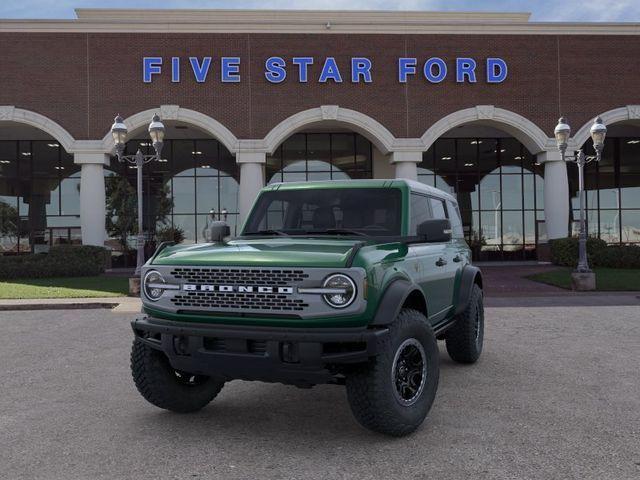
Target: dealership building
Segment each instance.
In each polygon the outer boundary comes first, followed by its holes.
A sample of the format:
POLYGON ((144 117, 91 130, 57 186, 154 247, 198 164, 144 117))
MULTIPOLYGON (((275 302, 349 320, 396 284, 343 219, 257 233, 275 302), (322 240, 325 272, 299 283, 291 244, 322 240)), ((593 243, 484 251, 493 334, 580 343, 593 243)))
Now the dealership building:
POLYGON ((186 243, 201 242, 211 210, 237 233, 259 189, 272 182, 382 178, 411 178, 455 194, 459 202, 466 236, 478 260, 521 260, 541 258, 548 240, 576 234, 579 215, 577 167, 562 160, 552 133, 560 115, 566 117, 572 128, 569 150, 592 151, 589 128, 598 114, 608 127, 602 161, 586 166, 587 232, 612 244, 640 242, 640 23, 532 23, 527 13, 475 13, 187 10, 77 10, 72 20, 0 20, 0 254, 39 252, 59 244, 107 245, 118 257, 134 236, 118 234, 115 224, 132 213, 121 200, 135 197, 136 166, 116 160, 110 127, 118 113, 129 130, 126 153, 154 151, 146 128, 156 112, 167 127, 162 157, 143 166, 144 226, 150 242, 171 227, 182 229, 186 243))

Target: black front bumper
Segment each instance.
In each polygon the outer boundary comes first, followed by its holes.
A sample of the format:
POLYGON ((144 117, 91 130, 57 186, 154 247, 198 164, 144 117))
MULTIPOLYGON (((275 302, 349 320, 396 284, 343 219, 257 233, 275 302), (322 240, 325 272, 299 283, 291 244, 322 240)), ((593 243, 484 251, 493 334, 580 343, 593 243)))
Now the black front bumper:
POLYGON ((131 323, 137 340, 165 353, 173 368, 195 374, 224 376, 228 379, 258 380, 306 386, 314 384, 335 382, 344 366, 365 362, 378 353, 380 343, 388 334, 388 328, 371 329, 367 328, 308 328, 304 329, 292 328, 216 325, 166 321, 142 315, 131 323))

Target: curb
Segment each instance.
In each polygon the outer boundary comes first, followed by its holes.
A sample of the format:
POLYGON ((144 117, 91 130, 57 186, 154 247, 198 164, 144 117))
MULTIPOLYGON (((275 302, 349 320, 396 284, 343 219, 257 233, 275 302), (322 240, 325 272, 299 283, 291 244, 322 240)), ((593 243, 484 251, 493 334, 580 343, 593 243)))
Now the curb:
POLYGON ((10 304, 0 305, 0 311, 18 311, 41 310, 67 310, 72 309, 76 310, 83 309, 113 309, 119 305, 119 302, 86 302, 84 303, 79 302, 75 303, 40 303, 10 304))

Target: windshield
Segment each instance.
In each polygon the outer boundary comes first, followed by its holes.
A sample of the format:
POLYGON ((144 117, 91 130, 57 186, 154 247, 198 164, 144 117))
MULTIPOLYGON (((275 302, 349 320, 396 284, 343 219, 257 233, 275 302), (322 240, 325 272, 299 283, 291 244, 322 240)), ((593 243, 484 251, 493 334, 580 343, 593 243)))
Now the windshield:
POLYGON ((395 236, 401 234, 401 190, 394 188, 337 188, 333 189, 286 190, 265 192, 261 195, 244 228, 243 235, 306 235, 315 234, 324 235, 395 236))

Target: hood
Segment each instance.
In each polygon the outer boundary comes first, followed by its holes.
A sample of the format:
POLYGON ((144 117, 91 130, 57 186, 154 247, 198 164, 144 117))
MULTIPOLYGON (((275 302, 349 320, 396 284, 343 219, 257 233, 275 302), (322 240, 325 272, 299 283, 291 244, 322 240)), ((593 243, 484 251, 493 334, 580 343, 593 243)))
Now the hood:
POLYGON ((233 240, 225 244, 201 244, 186 246, 176 246, 165 248, 151 263, 155 265, 248 266, 327 267, 340 268, 345 267, 354 246, 362 241, 357 239, 331 238, 309 238, 283 237, 271 238, 233 240))

